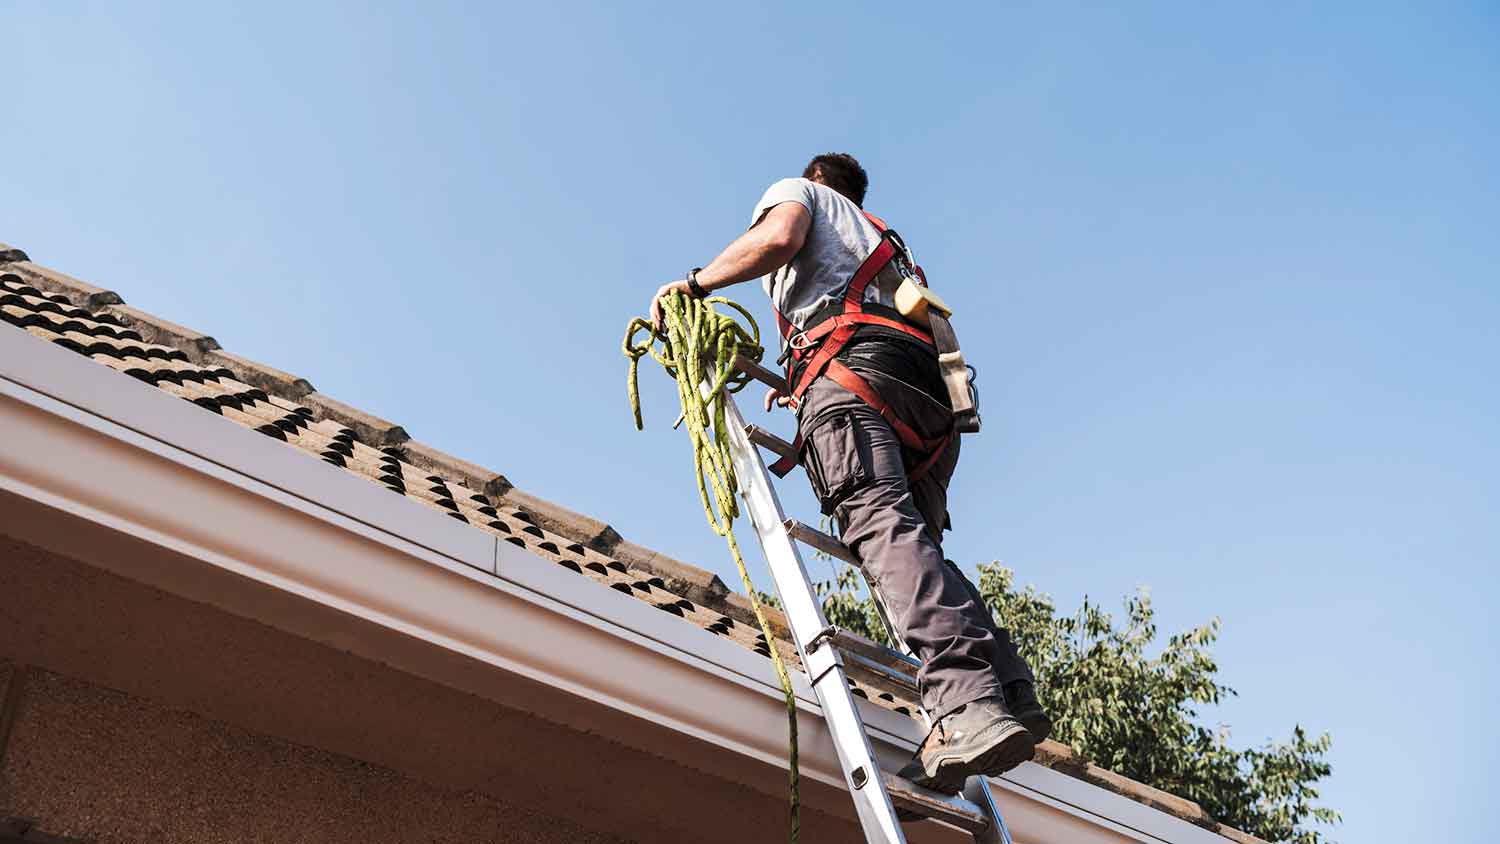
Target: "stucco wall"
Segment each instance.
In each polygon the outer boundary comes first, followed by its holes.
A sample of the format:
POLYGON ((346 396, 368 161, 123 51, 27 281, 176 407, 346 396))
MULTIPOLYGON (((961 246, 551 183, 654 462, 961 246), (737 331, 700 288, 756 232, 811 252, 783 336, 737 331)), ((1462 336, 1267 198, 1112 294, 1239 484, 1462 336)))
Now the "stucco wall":
POLYGON ((606 842, 623 840, 584 828, 574 822, 470 792, 432 786, 400 773, 327 752, 274 739, 38 669, 26 670, 0 774, 0 816, 33 818, 42 832, 100 842, 175 844, 223 842, 538 842, 606 842))

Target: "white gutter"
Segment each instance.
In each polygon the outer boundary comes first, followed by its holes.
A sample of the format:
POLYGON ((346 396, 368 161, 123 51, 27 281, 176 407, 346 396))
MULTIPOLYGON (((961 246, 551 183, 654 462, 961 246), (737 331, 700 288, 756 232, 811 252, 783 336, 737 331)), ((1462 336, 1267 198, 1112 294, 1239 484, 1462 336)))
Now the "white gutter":
MULTIPOLYGON (((733 756, 784 768, 785 709, 770 662, 734 644, 487 534, 65 350, 9 328, 0 333, 0 490, 174 553, 170 564, 162 554, 74 554, 116 573, 474 693, 495 696, 503 683, 431 655, 435 647, 639 717, 732 752, 733 756), (233 588, 246 581, 263 584, 399 634, 411 647, 372 642, 264 600, 263 591, 233 588), (201 563, 201 571, 184 571, 180 557, 201 563)), ((1114 793, 1033 763, 991 782, 997 800, 1018 842, 1161 842, 1205 844, 1229 839, 1114 793)), ((842 789, 842 776, 809 685, 798 675, 803 776, 842 789)), ((923 738, 915 721, 873 705, 861 704, 876 752, 894 768, 923 738)), ((926 824, 908 828, 914 841, 947 839, 926 824)), ((846 800, 818 809, 852 817, 846 800)), ((27 525, 6 523, 3 532, 24 537, 27 525)))

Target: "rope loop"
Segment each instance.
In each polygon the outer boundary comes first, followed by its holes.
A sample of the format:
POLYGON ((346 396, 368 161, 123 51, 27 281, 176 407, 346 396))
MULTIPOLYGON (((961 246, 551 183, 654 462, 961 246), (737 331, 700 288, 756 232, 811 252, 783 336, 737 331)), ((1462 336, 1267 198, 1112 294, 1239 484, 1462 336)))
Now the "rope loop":
POLYGON ((740 391, 752 379, 732 366, 737 354, 759 363, 764 354, 758 326, 752 316, 738 304, 720 295, 697 300, 674 291, 662 300, 665 330, 658 334, 649 320, 637 317, 628 324, 621 350, 630 361, 626 386, 637 430, 643 429, 638 386, 638 364, 648 354, 675 380, 693 452, 697 484, 707 521, 716 534, 725 538, 771 655, 787 704, 789 741, 790 841, 796 844, 800 831, 800 785, 796 702, 788 671, 751 579, 732 528, 740 513, 737 499, 738 487, 729 440, 724 395, 740 391), (746 325, 715 309, 716 304, 726 306, 742 316, 746 325), (699 386, 707 381, 711 385, 706 394, 699 386))

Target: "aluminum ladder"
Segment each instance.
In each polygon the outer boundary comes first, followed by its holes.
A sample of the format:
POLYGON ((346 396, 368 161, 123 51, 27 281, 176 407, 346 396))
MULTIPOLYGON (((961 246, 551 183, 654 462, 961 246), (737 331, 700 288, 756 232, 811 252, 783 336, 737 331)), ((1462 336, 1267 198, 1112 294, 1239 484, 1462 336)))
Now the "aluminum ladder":
MULTIPOLYGON (((868 844, 903 844, 906 840, 896 813, 898 808, 925 818, 940 821, 971 833, 978 844, 1011 844, 1009 833, 983 776, 970 777, 959 796, 943 795, 881 770, 875 757, 847 679, 851 671, 875 688, 918 692, 916 672, 921 662, 908 652, 897 652, 856 634, 829 626, 804 566, 798 542, 858 566, 854 553, 833 537, 785 516, 758 446, 781 456, 792 452, 791 444, 758 426, 747 424, 727 390, 724 396, 732 459, 743 499, 759 539, 806 673, 819 700, 868 844)), ((785 379, 756 362, 737 356, 735 369, 785 393, 785 379)), ((879 596, 871 589, 890 641, 900 643, 879 596)), ((923 721, 930 727, 930 717, 923 710, 923 721)))

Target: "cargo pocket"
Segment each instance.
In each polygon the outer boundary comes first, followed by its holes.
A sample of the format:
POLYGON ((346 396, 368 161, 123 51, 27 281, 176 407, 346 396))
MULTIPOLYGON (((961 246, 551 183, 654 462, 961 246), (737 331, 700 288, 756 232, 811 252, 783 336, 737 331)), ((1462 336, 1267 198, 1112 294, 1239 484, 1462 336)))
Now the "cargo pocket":
POLYGON ((859 434, 858 422, 852 413, 845 411, 832 416, 818 424, 805 439, 803 462, 824 515, 833 515, 836 508, 854 492, 869 483, 871 475, 868 447, 859 434))

